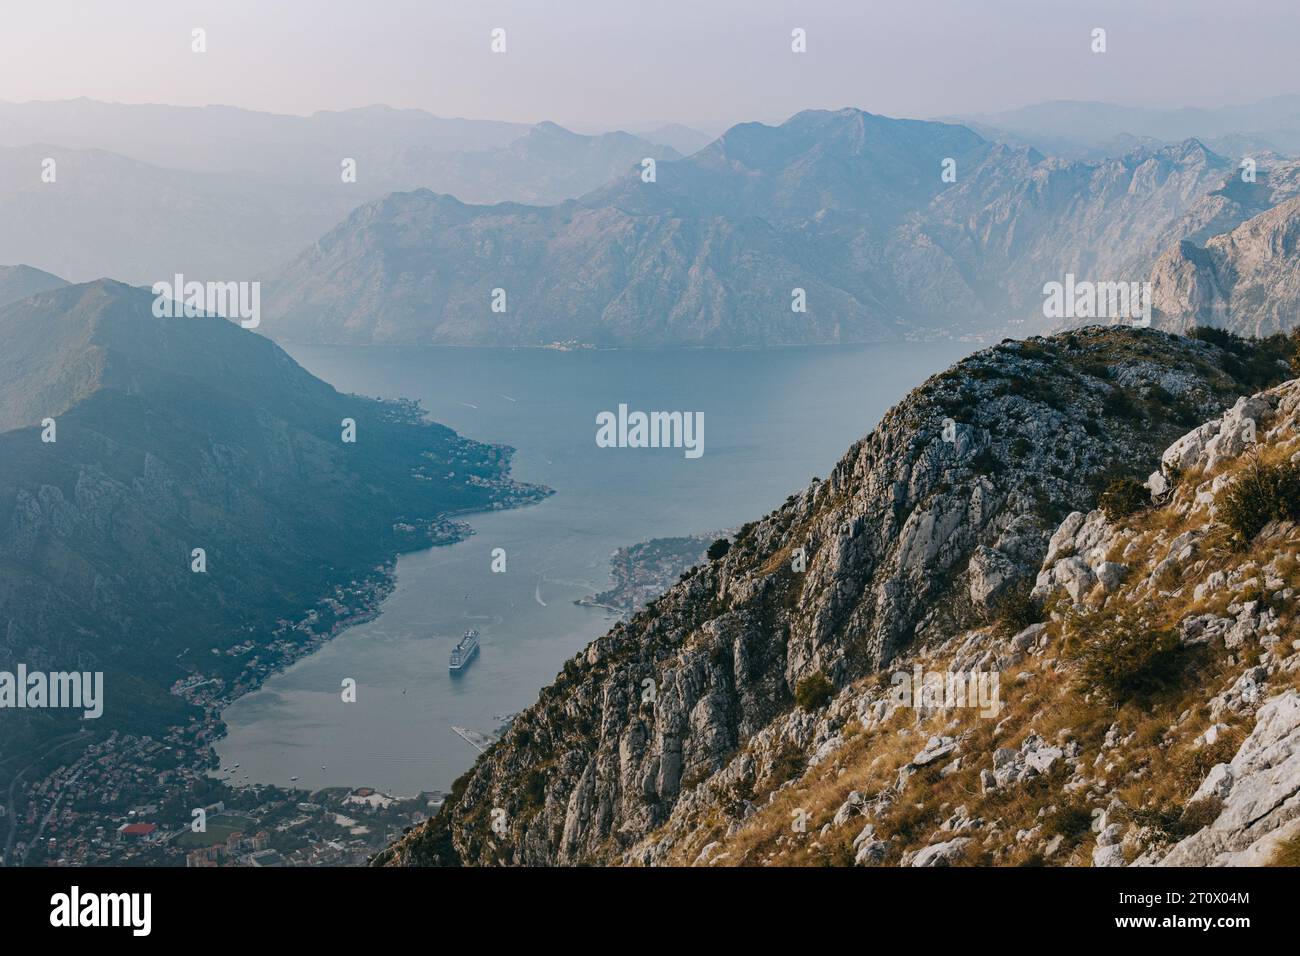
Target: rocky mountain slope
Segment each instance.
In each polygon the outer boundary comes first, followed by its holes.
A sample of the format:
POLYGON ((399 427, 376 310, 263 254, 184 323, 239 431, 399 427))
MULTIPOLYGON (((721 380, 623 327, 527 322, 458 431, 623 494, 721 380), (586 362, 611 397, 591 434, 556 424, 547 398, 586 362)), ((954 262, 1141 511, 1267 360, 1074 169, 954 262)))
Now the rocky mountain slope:
POLYGON ((1275 512, 1234 540, 1232 488, 1250 481, 1256 468, 1284 467, 1300 476, 1300 380, 1246 398, 1168 447, 1149 483, 1164 490, 1153 505, 1144 498, 1069 515, 1053 535, 1032 592, 1043 619, 1020 628, 1023 618, 957 633, 897 660, 893 675, 1000 673, 998 707, 983 711, 941 693, 919 705, 896 695, 897 677, 849 687, 822 708, 795 711, 759 735, 725 770, 679 802, 667 823, 623 854, 626 861, 688 864, 831 863, 866 865, 1034 865, 1151 866, 1263 865, 1300 847, 1300 633, 1295 619, 1300 535, 1300 481, 1293 486, 1282 521, 1275 512), (789 827, 794 814, 807 814, 802 832, 789 827))
POLYGON ((1178 330, 1200 325, 1223 327, 1241 334, 1266 335, 1295 328, 1300 314, 1300 196, 1292 196, 1223 234, 1212 237, 1201 246, 1191 241, 1181 242, 1161 256, 1152 272, 1153 321, 1160 327, 1178 330))
POLYGON ((1255 182, 1242 180, 1243 171, 1238 168, 1228 175, 1222 185, 1193 203, 1182 216, 1168 224, 1154 239, 1154 248, 1161 255, 1182 241, 1202 246, 1212 237, 1229 232, 1248 220, 1300 195, 1300 160, 1261 160, 1255 171, 1255 182))
MULTIPOLYGON (((22 663, 34 670, 103 670, 107 699, 98 729, 119 725, 156 729, 160 720, 175 718, 180 704, 167 691, 173 681, 196 670, 221 677, 242 665, 236 659, 211 653, 273 632, 281 618, 297 620, 340 587, 372 578, 400 552, 455 538, 463 532, 446 514, 537 499, 544 491, 509 479, 510 450, 464 439, 445 427, 424 421, 415 406, 345 395, 306 372, 273 343, 220 318, 156 319, 151 292, 104 280, 51 290, 0 308, 0 668, 22 663), (355 422, 356 442, 343 442, 344 418, 355 422), (206 568, 194 572, 194 548, 204 549, 206 568)), ((0 740, 7 756, 54 732, 64 713, 4 710, 0 740)))
POLYGON ((426 191, 392 195, 361 208, 287 266, 268 275, 265 333, 283 340, 335 343, 417 342, 468 345, 537 345, 573 340, 603 346, 709 345, 738 346, 874 341, 920 335, 987 335, 1011 322, 1042 322, 1042 284, 1068 273, 1112 281, 1139 281, 1150 273, 1158 230, 1223 181, 1230 164, 1195 141, 1094 163, 1068 162, 988 142, 964 127, 888 118, 848 109, 802 112, 778 127, 742 123, 689 158, 657 164, 653 183, 644 181, 639 163, 601 189, 561 206, 473 206, 426 191), (807 310, 794 311, 794 289, 803 289, 807 310), (505 290, 504 310, 492 310, 495 289, 505 290), (942 177, 950 159, 956 180, 942 177))
MULTIPOLYGON (((1024 780, 1066 765, 1050 751, 1065 724, 1029 736, 1036 698, 1020 692, 1020 667, 1047 631, 1012 625, 1039 616, 1028 592, 1036 583, 1057 592, 1145 579, 1143 570, 1121 567, 1123 555, 1058 576, 1064 536, 1074 535, 1117 476, 1147 475, 1171 442, 1238 399, 1283 378, 1293 346, 1276 339, 1258 345, 1220 336, 1219 344, 1152 331, 1090 328, 1045 339, 1009 342, 973 355, 910 394, 821 481, 816 481, 765 518, 741 528, 728 554, 690 572, 661 598, 581 652, 455 787, 441 812, 377 858, 383 864, 535 864, 696 862, 852 862, 867 842, 866 861, 957 859, 969 844, 933 849, 952 828, 963 828, 969 807, 908 806, 960 771, 961 792, 979 792, 986 772, 1024 780), (968 735, 950 713, 886 707, 887 672, 934 660, 962 669, 999 667, 1017 722, 976 721, 968 735), (857 819, 873 807, 894 814, 875 836, 857 819), (791 836, 791 812, 807 810, 805 830, 791 836)), ((1016 797, 997 817, 1009 821, 1029 812, 1016 797)), ((1045 668, 1053 686, 1064 686, 1069 665, 1045 668)), ((1087 831, 1092 819, 1084 806, 1068 826, 1087 831)), ((1189 469, 1178 479, 1183 501, 1194 477, 1189 469)))

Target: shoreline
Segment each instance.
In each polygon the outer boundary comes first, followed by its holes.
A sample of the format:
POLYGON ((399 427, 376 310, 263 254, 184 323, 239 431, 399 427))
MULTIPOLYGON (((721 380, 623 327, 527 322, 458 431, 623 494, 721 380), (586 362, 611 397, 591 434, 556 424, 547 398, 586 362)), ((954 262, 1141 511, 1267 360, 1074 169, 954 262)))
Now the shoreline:
MULTIPOLYGON (((109 767, 131 780, 158 780, 141 788, 131 787, 130 803, 155 807, 174 794, 176 785, 202 793, 205 783, 238 803, 251 795, 266 796, 268 803, 299 801, 305 805, 316 795, 332 791, 374 790, 364 783, 311 788, 254 781, 241 782, 220 773, 221 761, 215 746, 229 734, 223 716, 228 707, 353 628, 377 619, 396 585, 397 564, 401 556, 461 543, 478 533, 464 517, 536 505, 557 493, 550 487, 520 484, 504 472, 499 496, 482 506, 445 511, 419 522, 427 537, 417 544, 392 548, 379 563, 365 571, 339 575, 335 583, 290 619, 282 618, 264 630, 262 640, 224 647, 220 654, 251 659, 232 676, 208 676, 195 666, 166 690, 200 712, 184 723, 169 723, 152 734, 115 729, 88 735, 75 758, 61 765, 41 768, 41 778, 29 781, 27 803, 32 806, 51 793, 57 802, 75 785, 80 774, 93 765, 109 767), (170 787, 162 782, 160 768, 153 762, 159 749, 172 755, 167 773, 178 778, 170 787), (523 487, 538 489, 536 494, 518 494, 523 487), (324 617, 329 623, 315 631, 324 617), (348 613, 337 617, 340 606, 348 613)), ((126 855, 100 847, 94 853, 100 865, 124 865, 124 859, 152 858, 159 850, 168 855, 157 863, 186 865, 186 860, 174 858, 173 840, 189 831, 187 822, 159 821, 156 841, 131 847, 126 855)), ((115 825, 124 812, 104 813, 89 821, 90 829, 77 830, 70 842, 86 852, 98 844, 90 837, 96 827, 115 825)), ((409 795, 381 793, 390 803, 408 808, 435 790, 409 795)), ((26 833, 22 861, 38 844, 26 833)), ((212 803, 212 793, 202 801, 212 803)))

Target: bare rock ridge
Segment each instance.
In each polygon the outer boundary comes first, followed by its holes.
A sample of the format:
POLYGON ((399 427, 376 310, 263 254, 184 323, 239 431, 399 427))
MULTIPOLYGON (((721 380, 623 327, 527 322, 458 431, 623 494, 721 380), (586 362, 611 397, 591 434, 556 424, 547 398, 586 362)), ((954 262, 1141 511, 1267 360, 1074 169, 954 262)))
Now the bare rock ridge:
MULTIPOLYGON (((954 861, 967 845, 919 844, 919 821, 890 836, 886 826, 905 804, 891 787, 955 777, 980 792, 979 755, 970 734, 925 711, 888 709, 880 674, 940 651, 968 667, 1025 661, 1049 626, 1037 623, 1008 646, 989 624, 1052 569, 1043 559, 1061 560, 1062 519, 1076 530, 1116 475, 1145 476, 1179 436, 1287 373, 1279 343, 1210 342, 1153 331, 1093 327, 1044 339, 1009 341, 975 354, 906 396, 834 469, 767 516, 741 528, 728 554, 700 568, 575 657, 456 785, 438 817, 412 831, 377 859, 380 864, 533 864, 717 862, 725 851, 733 862, 866 860, 954 861), (838 833, 873 805, 881 810, 880 837, 804 840, 801 849, 772 842, 789 831, 791 805, 780 801, 806 784, 808 807, 825 806, 826 833, 838 833), (917 744, 894 764, 901 725, 917 744), (849 758, 877 744, 870 771, 849 758), (506 833, 493 831, 494 810, 505 811, 506 833), (745 849, 721 850, 732 839, 745 849)), ((1030 732, 986 770, 1010 783, 1043 775, 1064 755, 1054 740, 1030 732)), ((1101 564, 1077 596, 1137 572, 1101 564)), ((933 822, 948 842, 968 840, 957 819, 951 834, 933 822)), ((992 754, 992 721, 985 720, 980 741, 992 754)))

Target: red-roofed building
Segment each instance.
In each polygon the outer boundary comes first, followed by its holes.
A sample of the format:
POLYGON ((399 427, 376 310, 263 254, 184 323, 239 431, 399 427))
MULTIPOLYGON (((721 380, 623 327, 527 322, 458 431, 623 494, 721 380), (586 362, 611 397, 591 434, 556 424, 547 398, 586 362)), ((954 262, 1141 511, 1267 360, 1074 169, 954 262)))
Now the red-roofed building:
POLYGON ((128 840, 140 842, 147 842, 154 838, 158 827, 151 823, 132 823, 122 825, 117 831, 119 840, 128 840))

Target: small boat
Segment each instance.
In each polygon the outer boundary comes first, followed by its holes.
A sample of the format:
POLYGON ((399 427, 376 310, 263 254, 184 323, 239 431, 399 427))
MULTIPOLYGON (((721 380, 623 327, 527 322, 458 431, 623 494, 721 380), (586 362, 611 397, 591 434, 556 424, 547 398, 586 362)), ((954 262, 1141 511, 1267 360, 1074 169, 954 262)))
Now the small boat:
POLYGON ((479 646, 479 635, 476 629, 471 628, 466 631, 464 636, 452 651, 449 660, 449 669, 452 673, 463 671, 478 652, 479 646))

